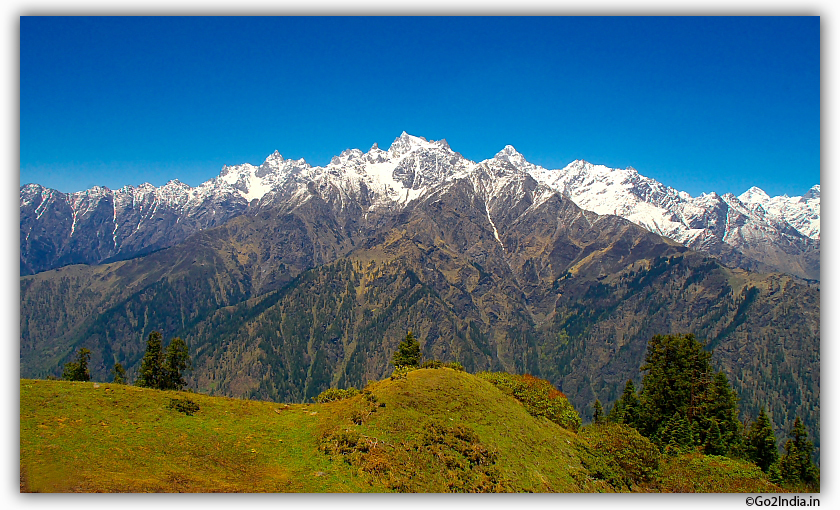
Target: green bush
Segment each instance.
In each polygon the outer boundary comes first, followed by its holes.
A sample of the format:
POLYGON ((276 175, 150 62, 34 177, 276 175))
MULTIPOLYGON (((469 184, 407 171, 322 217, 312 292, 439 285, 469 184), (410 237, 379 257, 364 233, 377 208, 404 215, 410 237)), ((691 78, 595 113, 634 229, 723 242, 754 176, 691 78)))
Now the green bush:
POLYGON ((200 409, 199 405, 195 402, 186 398, 182 399, 177 399, 171 398, 167 408, 174 409, 187 415, 191 416, 200 409))
POLYGON ((315 403, 326 403, 346 399, 359 394, 359 390, 353 387, 347 389, 329 388, 318 395, 315 399, 315 403))
POLYGON ((443 364, 444 367, 452 369, 458 371, 464 371, 464 368, 462 364, 456 361, 455 362, 447 363, 443 364))
POLYGON ((660 492, 672 492, 733 493, 737 492, 756 493, 780 492, 780 487, 771 483, 767 474, 763 473, 759 467, 746 461, 720 456, 693 453, 674 457, 663 456, 657 479, 648 486, 649 490, 660 492))
POLYGON ((405 379, 407 373, 417 369, 417 367, 411 366, 397 365, 395 368, 390 378, 393 380, 405 379))
POLYGON ((504 372, 481 372, 475 375, 492 383, 502 391, 521 402, 529 414, 538 417, 544 417, 557 424, 570 430, 576 431, 581 423, 581 418, 564 394, 558 390, 547 381, 527 374, 523 375, 515 375, 504 372))
POLYGON ((427 360, 420 365, 420 368, 426 369, 430 369, 449 368, 458 371, 464 371, 464 368, 462 364, 456 361, 454 362, 445 363, 438 360, 427 360))
POLYGON ((623 424, 604 423, 587 426, 580 430, 579 437, 588 444, 591 448, 582 455, 587 468, 598 478, 604 479, 619 489, 630 488, 634 485, 654 480, 660 465, 661 455, 657 446, 633 428, 623 424))

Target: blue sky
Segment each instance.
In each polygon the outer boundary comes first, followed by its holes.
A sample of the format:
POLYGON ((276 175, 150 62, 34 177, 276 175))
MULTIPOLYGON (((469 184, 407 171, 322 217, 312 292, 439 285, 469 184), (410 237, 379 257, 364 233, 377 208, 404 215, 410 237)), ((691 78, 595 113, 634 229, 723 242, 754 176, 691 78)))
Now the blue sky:
POLYGON ((452 148, 473 160, 487 159, 510 143, 530 161, 549 168, 561 168, 576 158, 620 168, 631 166, 648 176, 694 195, 707 191, 740 193, 755 184, 771 194, 799 195, 820 181, 820 22, 818 17, 776 18, 104 18, 20 18, 20 184, 35 182, 64 191, 77 191, 97 184, 114 188, 147 181, 158 186, 175 177, 194 186, 218 174, 223 164, 258 163, 274 151, 318 165, 347 148, 387 147, 402 131, 432 139, 446 138, 452 148))

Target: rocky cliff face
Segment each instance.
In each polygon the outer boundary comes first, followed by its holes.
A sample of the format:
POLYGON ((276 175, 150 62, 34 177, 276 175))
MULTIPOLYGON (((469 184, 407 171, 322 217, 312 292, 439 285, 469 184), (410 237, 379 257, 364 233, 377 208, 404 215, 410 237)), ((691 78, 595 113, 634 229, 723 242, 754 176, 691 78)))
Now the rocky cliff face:
POLYGON ((820 227, 819 184, 802 197, 769 197, 756 187, 739 196, 707 194, 695 198, 640 175, 633 169, 619 170, 577 161, 560 170, 547 170, 530 163, 510 145, 494 157, 476 164, 451 149, 445 140, 430 141, 404 133, 385 151, 375 145, 367 152, 348 148, 324 167, 312 167, 303 160, 287 160, 275 152, 260 166, 245 164, 223 168, 219 176, 195 188, 173 181, 159 188, 147 184, 113 191, 102 187, 67 195, 32 183, 20 188, 20 270, 22 275, 75 263, 93 264, 130 258, 177 244, 195 232, 222 224, 235 216, 266 209, 291 210, 315 192, 333 209, 347 228, 373 228, 385 213, 406 209, 410 203, 466 175, 481 182, 482 193, 488 201, 511 180, 526 174, 553 191, 563 194, 584 209, 622 217, 691 248, 713 254, 731 266, 768 271, 780 271, 806 279, 819 280, 820 227))

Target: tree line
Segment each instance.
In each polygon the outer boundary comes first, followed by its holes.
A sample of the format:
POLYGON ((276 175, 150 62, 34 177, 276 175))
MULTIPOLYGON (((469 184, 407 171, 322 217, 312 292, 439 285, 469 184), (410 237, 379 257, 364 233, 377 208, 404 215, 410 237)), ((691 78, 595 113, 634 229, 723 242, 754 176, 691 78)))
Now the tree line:
MULTIPOLYGON (((162 336, 160 332, 154 331, 149 334, 145 353, 141 363, 135 385, 137 386, 163 390, 182 390, 186 385, 183 373, 192 368, 188 345, 179 337, 173 338, 164 350, 162 343, 162 336)), ((74 360, 65 364, 62 379, 70 381, 90 381, 90 373, 89 366, 91 351, 86 348, 81 348, 76 354, 74 360)), ((127 384, 126 370, 121 363, 116 362, 111 372, 113 376, 113 382, 119 384, 127 384)))
POLYGON ((632 381, 628 379, 621 397, 615 402, 609 413, 605 413, 602 404, 597 399, 593 407, 593 419, 595 423, 622 423, 634 428, 658 446, 663 453, 673 455, 698 451, 708 455, 719 455, 745 459, 755 463, 776 483, 815 485, 819 483, 819 472, 812 460, 814 447, 801 420, 797 416, 784 446, 784 454, 780 456, 772 423, 763 408, 754 422, 743 425, 738 418, 738 398, 722 371, 715 372, 711 366, 712 353, 691 334, 683 335, 656 335, 649 342, 645 361, 640 370, 644 372, 641 390, 637 391, 632 381))

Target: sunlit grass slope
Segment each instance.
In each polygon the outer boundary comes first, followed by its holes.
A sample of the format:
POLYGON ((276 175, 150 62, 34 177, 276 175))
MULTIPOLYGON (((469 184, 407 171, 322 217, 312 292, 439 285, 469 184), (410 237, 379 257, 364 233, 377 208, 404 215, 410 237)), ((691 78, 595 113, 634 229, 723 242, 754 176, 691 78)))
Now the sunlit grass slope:
POLYGON ((26 491, 391 491, 505 490, 522 491, 581 491, 573 476, 583 472, 571 446, 576 436, 551 422, 529 416, 518 403, 487 382, 465 373, 441 369, 410 372, 405 379, 382 381, 369 386, 370 393, 334 403, 289 405, 151 390, 122 385, 21 379, 21 472, 26 491), (337 436, 351 434, 371 442, 371 448, 357 442, 344 454, 330 448, 337 436), (172 398, 189 398, 201 407, 192 417, 168 407, 172 398), (438 430, 440 442, 429 438, 428 430, 438 430))
POLYGON ((774 489, 760 472, 738 463, 703 460, 663 463, 662 477, 637 487, 609 484, 597 455, 613 455, 606 451, 597 454, 582 436, 546 419, 529 415, 524 406, 483 378, 442 367, 412 371, 399 378, 375 382, 351 398, 320 404, 281 404, 148 389, 108 383, 20 380, 20 448, 21 490, 40 492, 154 491, 159 492, 379 492, 392 491, 425 492, 524 491, 573 492, 628 490, 657 491, 774 489), (194 401, 200 408, 191 416, 170 407, 173 399, 194 401), (707 482, 709 468, 728 481, 724 484, 707 482))

